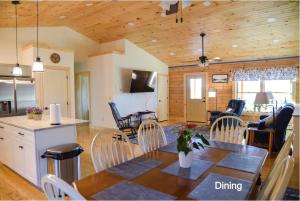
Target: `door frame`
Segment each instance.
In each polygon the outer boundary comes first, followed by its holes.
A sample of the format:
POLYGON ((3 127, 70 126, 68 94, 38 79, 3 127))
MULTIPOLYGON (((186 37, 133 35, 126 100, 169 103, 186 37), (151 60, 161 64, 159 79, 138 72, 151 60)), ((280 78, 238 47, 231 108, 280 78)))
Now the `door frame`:
MULTIPOLYGON (((67 116, 70 117, 71 115, 71 101, 70 96, 71 98, 70 80, 70 69, 69 67, 61 66, 44 66, 44 69, 65 71, 67 76, 67 112, 67 116)), ((39 97, 37 97, 38 101, 38 105, 42 106, 40 107, 45 107, 44 87, 44 73, 34 73, 34 76, 37 82, 37 79, 40 83, 37 90, 39 91, 39 97)))
POLYGON ((187 118, 186 111, 187 104, 186 97, 186 84, 187 76, 194 75, 205 75, 206 79, 206 85, 205 90, 206 88, 205 98, 206 114, 208 110, 207 111, 208 105, 208 87, 209 89, 208 84, 209 84, 208 79, 208 72, 197 72, 195 73, 185 73, 184 76, 183 90, 184 92, 184 119, 185 123, 187 121, 186 116, 187 118))
MULTIPOLYGON (((158 87, 159 87, 158 85, 159 81, 158 81, 160 77, 164 76, 167 77, 167 87, 168 91, 167 96, 167 120, 163 120, 166 121, 170 120, 169 119, 169 75, 167 74, 162 73, 158 73, 157 76, 157 105, 159 101, 158 92, 158 87)), ((158 108, 157 106, 157 110, 158 112, 158 108)))
POLYGON ((89 112, 89 122, 91 119, 91 82, 90 71, 83 71, 81 72, 75 72, 74 80, 75 82, 75 117, 77 114, 77 104, 78 106, 77 97, 77 83, 76 81, 78 76, 81 75, 86 75, 88 76, 89 84, 89 106, 88 104, 89 112))

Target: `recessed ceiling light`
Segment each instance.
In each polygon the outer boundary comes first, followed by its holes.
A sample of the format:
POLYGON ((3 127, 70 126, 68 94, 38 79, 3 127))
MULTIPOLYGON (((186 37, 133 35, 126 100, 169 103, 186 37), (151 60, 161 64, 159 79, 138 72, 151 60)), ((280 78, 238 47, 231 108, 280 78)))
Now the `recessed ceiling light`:
POLYGON ((213 60, 221 60, 221 58, 220 57, 217 57, 213 58, 213 60))
POLYGON ((197 51, 202 52, 202 49, 200 48, 198 49, 197 50, 197 51))
POLYGON ((279 39, 275 39, 274 38, 273 43, 278 43, 279 41, 279 39))
POLYGON ((86 3, 85 5, 88 7, 93 5, 93 3, 86 3))
POLYGON ((161 17, 166 17, 166 13, 164 12, 162 12, 161 15, 161 17))
POLYGON ((271 23, 276 21, 276 19, 271 17, 272 18, 268 18, 267 21, 267 22, 271 23))
POLYGON ((217 29, 213 30, 213 32, 221 32, 221 30, 220 29, 217 29))
POLYGON ((156 39, 152 39, 151 42, 156 43, 158 41, 156 39))
POLYGON ((135 23, 131 22, 128 22, 128 25, 131 26, 135 26, 135 23))
POLYGON ((233 44, 232 46, 233 48, 237 48, 239 46, 237 44, 233 44))
POLYGON ((211 5, 211 4, 210 0, 204 0, 203 3, 203 5, 207 7, 211 5))
POLYGON ((63 15, 58 17, 61 19, 65 19, 67 17, 63 15))
POLYGON ((174 56, 176 54, 174 52, 170 52, 169 55, 174 56))

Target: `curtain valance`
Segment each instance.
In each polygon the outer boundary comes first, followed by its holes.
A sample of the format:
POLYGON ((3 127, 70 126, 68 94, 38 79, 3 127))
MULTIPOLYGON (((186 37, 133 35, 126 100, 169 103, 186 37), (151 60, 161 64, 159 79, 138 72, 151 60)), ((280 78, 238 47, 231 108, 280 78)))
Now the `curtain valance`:
POLYGON ((235 69, 232 71, 231 78, 234 81, 247 81, 268 80, 293 80, 297 78, 298 76, 298 67, 281 67, 263 68, 259 67, 261 68, 244 69, 240 68, 241 69, 235 69))

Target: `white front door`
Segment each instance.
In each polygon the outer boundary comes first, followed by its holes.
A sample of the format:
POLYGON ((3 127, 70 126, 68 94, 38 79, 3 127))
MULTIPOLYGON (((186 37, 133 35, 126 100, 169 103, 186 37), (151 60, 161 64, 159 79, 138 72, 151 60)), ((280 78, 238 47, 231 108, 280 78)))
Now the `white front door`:
MULTIPOLYGON (((63 117, 68 117, 69 115, 69 111, 68 104, 69 106, 68 99, 68 74, 66 70, 54 69, 46 68, 44 74, 44 106, 48 108, 50 104, 54 103, 62 105, 61 106, 61 112, 63 117)), ((49 115, 49 110, 46 110, 45 113, 49 115)))
POLYGON ((206 100, 206 74, 202 73, 204 74, 186 75, 186 90, 185 88, 186 94, 186 121, 201 122, 207 122, 206 100))
POLYGON ((164 121, 168 120, 168 76, 166 75, 158 75, 157 87, 158 103, 157 112, 158 120, 160 121, 164 121))

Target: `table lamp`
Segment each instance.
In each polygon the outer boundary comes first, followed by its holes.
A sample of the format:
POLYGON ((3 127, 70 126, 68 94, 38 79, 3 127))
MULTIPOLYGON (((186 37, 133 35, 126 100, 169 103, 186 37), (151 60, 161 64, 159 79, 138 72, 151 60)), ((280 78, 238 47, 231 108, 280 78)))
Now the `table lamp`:
POLYGON ((269 104, 270 96, 267 92, 259 92, 257 93, 256 94, 256 95, 254 103, 255 105, 259 105, 259 108, 258 110, 260 113, 261 105, 265 104, 269 104))

